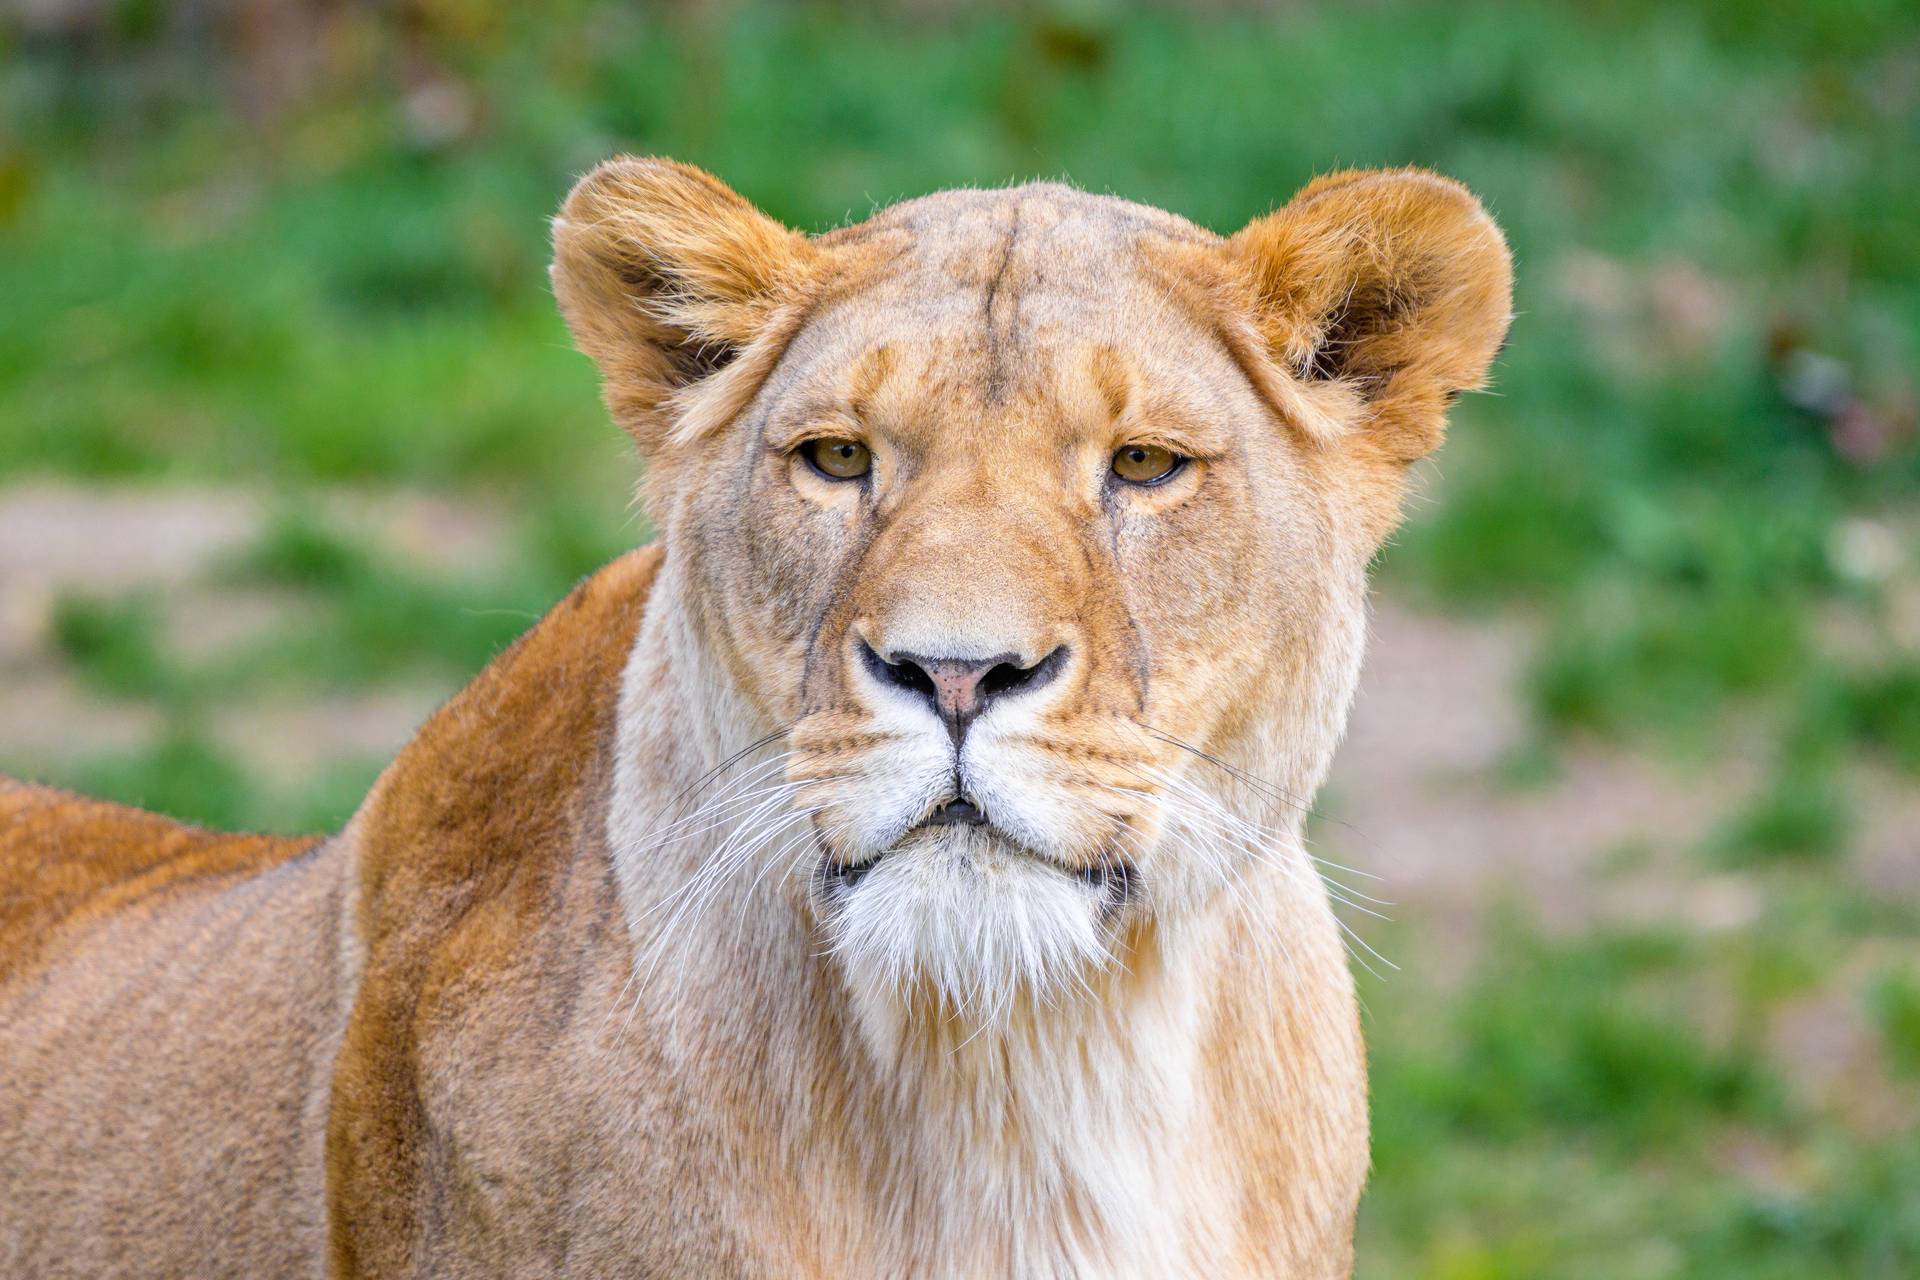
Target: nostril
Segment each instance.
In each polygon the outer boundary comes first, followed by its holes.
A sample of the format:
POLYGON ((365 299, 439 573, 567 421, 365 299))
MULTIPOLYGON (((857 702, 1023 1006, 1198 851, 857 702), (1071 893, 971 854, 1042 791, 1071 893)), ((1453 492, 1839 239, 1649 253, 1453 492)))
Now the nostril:
POLYGON ((934 682, 925 670, 909 661, 893 662, 884 658, 862 639, 860 647, 863 662, 875 677, 885 683, 914 691, 930 698, 936 695, 934 682))
POLYGON ((983 699, 1006 693, 1037 688, 1049 682, 1065 664, 1068 646, 1062 645, 1057 647, 1039 662, 1029 667, 1022 667, 1010 662, 1003 662, 993 667, 982 679, 980 687, 983 699))
POLYGON ((1033 669, 1019 667, 1012 663, 1003 662, 991 668, 981 680, 980 688, 983 698, 989 698, 1021 687, 1028 683, 1033 669))
POLYGON ((892 683, 930 697, 936 694, 936 684, 927 672, 919 666, 909 662, 887 663, 888 677, 892 683))

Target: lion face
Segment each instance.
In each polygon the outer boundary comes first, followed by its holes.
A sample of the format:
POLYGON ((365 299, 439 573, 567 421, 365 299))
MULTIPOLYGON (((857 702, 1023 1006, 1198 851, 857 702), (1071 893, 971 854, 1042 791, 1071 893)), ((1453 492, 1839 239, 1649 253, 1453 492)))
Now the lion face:
POLYGON ((1401 471, 1437 440, 1446 396, 1478 381, 1505 327, 1506 251, 1477 203, 1450 182, 1409 173, 1325 179, 1281 212, 1226 242, 1166 213, 1053 185, 929 196, 813 241, 780 229, 704 174, 654 161, 624 161, 586 178, 558 223, 555 284, 578 338, 605 370, 610 405, 651 456, 650 496, 673 557, 686 557, 692 624, 746 700, 786 737, 794 803, 812 830, 806 905, 856 985, 983 1009, 1072 982, 1124 953, 1135 930, 1177 926, 1262 860, 1283 864, 1342 725, 1361 655, 1366 562, 1396 517, 1401 471))

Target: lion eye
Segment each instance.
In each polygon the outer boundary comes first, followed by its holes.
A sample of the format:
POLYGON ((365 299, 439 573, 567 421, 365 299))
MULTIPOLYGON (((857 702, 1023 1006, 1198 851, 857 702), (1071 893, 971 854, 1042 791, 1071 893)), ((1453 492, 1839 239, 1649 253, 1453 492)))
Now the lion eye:
POLYGON ((1145 444, 1133 444, 1119 449, 1112 458, 1112 471, 1121 479, 1132 484, 1151 485, 1163 482, 1178 472, 1189 460, 1161 446, 1145 444))
POLYGON ((829 478, 837 480, 851 480, 866 475, 871 467, 871 455, 868 447, 853 439, 834 437, 811 439, 800 446, 800 454, 816 471, 829 478))

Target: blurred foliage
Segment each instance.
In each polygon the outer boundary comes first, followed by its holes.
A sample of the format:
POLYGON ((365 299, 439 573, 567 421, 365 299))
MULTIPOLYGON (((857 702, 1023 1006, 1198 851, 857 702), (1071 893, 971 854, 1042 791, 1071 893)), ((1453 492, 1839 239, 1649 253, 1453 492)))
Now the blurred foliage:
MULTIPOLYGON (((1920 1260, 1920 1148, 1901 1140, 1867 1142, 1791 1101, 1752 1038, 1768 993, 1739 987, 1735 973, 1751 956, 1691 937, 1606 931, 1576 942, 1551 942, 1511 921, 1488 944, 1493 958, 1439 1019, 1422 987, 1368 989, 1375 1097, 1375 1183, 1363 1216, 1360 1275, 1578 1280, 1828 1276, 1894 1280, 1920 1260), (1731 1033, 1709 1030, 1703 1008, 1730 1002, 1731 1033)), ((1912 986, 1879 987, 1891 1021, 1912 1017, 1912 986)), ((1825 945, 1816 933, 1798 940, 1803 949, 1825 945)))
POLYGON ((1880 1021, 1883 1035, 1896 1065, 1910 1077, 1920 1077, 1920 964, 1907 969, 1890 971, 1880 979, 1873 991, 1873 1004, 1880 1021))
MULTIPOLYGON (((1780 1070, 1766 1031, 1857 947, 1915 952, 1915 923, 1840 876, 1859 763, 1920 776, 1920 658, 1897 637, 1915 556, 1920 283, 1920 19, 1909 0, 1291 5, 1269 14, 1203 3, 1165 10, 1087 0, 1034 7, 775 3, 660 8, 442 0, 383 7, 39 0, 0 25, 0 474, 251 484, 276 494, 286 515, 212 587, 297 593, 317 621, 190 662, 167 654, 152 596, 59 601, 53 638, 95 691, 165 707, 170 731, 153 749, 86 762, 63 782, 204 821, 294 829, 338 825, 380 763, 348 760, 292 795, 262 782, 207 729, 213 708, 229 701, 404 681, 456 684, 588 569, 646 536, 626 505, 637 470, 546 295, 546 220, 575 176, 615 151, 662 152, 708 167, 776 216, 817 231, 936 188, 1044 175, 1166 206, 1225 233, 1275 206, 1316 173, 1347 165, 1423 164, 1467 181, 1507 228, 1518 261, 1518 316, 1490 395, 1470 397, 1382 569, 1398 589, 1449 605, 1537 617, 1545 638, 1529 680, 1540 733, 1511 760, 1514 779, 1551 779, 1559 743, 1596 733, 1716 752, 1734 716, 1770 747, 1762 786, 1708 838, 1699 870, 1764 888, 1765 918, 1717 936, 1612 931, 1568 940, 1509 926, 1458 992, 1416 972, 1365 987, 1375 1059, 1376 1176, 1363 1215, 1360 1274, 1421 1279, 1896 1276, 1920 1275, 1920 1146, 1808 1100, 1780 1070), (478 495, 517 513, 509 563, 462 575, 403 568, 305 497, 339 484, 418 486, 478 495)), ((1855 1003, 1893 1062, 1920 1071, 1920 979, 1898 962, 1871 970, 1855 1003)))
POLYGON ((172 689, 174 673, 155 641, 156 619, 151 600, 143 596, 103 599, 68 595, 56 601, 52 619, 53 642, 60 653, 78 669, 90 684, 103 693, 123 697, 162 697, 172 689))

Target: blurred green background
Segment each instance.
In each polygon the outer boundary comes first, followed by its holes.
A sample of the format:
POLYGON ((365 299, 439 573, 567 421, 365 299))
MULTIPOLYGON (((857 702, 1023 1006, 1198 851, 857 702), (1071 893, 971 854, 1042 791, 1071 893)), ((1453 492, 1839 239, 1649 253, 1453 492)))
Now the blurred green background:
POLYGON ((1401 537, 1382 557, 1378 648, 1319 839, 1397 905, 1350 923, 1396 970, 1360 951, 1375 1074, 1376 1174, 1363 1210, 1359 1275, 1386 1278, 1920 1276, 1920 281, 1920 12, 1898 0, 1217 6, 724 5, 665 8, 432 0, 396 5, 29 0, 0 17, 0 767, 212 823, 285 829, 336 826, 410 727, 588 569, 649 535, 630 498, 637 471, 545 291, 546 219, 576 175, 614 151, 661 152, 708 167, 780 219, 818 231, 932 188, 1049 176, 1171 208, 1224 233, 1337 166, 1421 163, 1467 181, 1507 228, 1518 261, 1518 318, 1492 394, 1468 398, 1401 537))

